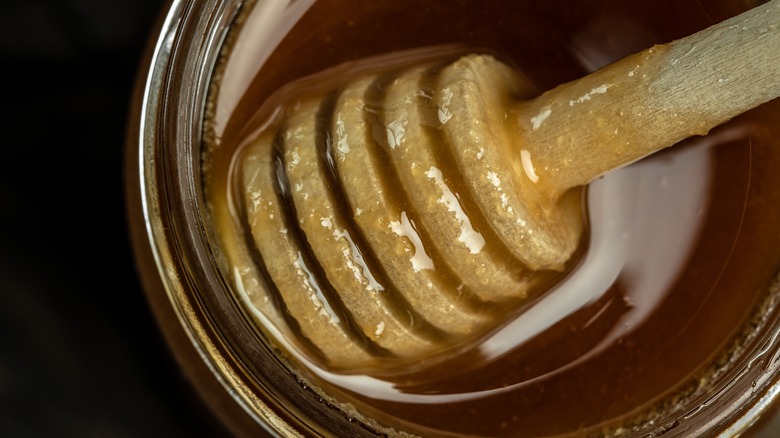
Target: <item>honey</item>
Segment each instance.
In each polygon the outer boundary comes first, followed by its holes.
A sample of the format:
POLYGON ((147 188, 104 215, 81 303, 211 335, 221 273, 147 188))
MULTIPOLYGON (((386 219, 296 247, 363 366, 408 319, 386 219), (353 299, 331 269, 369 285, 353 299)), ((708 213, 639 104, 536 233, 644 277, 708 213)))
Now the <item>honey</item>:
MULTIPOLYGON (((773 170, 780 162, 776 101, 756 109, 711 132, 608 175, 588 186, 586 197, 575 192, 567 202, 584 202, 589 227, 567 265, 535 276, 526 301, 488 300, 475 289, 470 299, 449 301, 462 316, 448 327, 445 315, 436 326, 423 303, 409 307, 418 289, 397 289, 380 299, 396 318, 379 321, 347 312, 326 264, 344 262, 326 252, 307 229, 338 229, 342 248, 366 263, 362 271, 378 273, 362 286, 377 295, 396 283, 378 244, 369 244, 367 234, 337 224, 358 222, 357 208, 370 208, 341 194, 330 202, 332 216, 317 214, 307 219, 302 209, 361 183, 341 180, 333 149, 338 147, 338 114, 333 111, 349 82, 370 71, 401 70, 399 66, 427 64, 465 50, 493 55, 522 73, 530 84, 524 93, 531 96, 646 46, 687 34, 738 11, 705 10, 696 2, 670 2, 674 14, 653 2, 625 6, 512 2, 356 3, 333 1, 297 5, 301 14, 257 71, 242 71, 245 83, 232 83, 229 65, 215 83, 206 164, 206 195, 236 292, 269 336, 274 336, 302 377, 338 403, 353 406, 359 416, 371 418, 379 428, 423 435, 534 436, 603 431, 628 421, 705 378, 710 367, 750 319, 780 264, 778 225, 780 185, 773 170), (284 268, 314 279, 319 288, 304 290, 321 304, 307 311, 324 312, 348 328, 333 338, 332 323, 312 328, 279 289, 284 268), (305 152, 283 145, 294 133, 288 126, 330 132, 330 144, 305 152), (402 62, 381 56, 370 66, 354 62, 302 83, 294 81, 345 62, 422 47, 447 47, 420 52, 402 62), (325 189, 308 199, 294 192, 295 183, 308 185, 316 172, 322 172, 325 189), (493 324, 478 324, 472 336, 453 336, 461 322, 489 318, 493 324), (246 215, 253 203, 273 207, 262 212, 267 224, 252 224, 259 216, 246 215), (266 177, 263 193, 245 187, 256 182, 266 177), (273 94, 288 83, 297 90, 273 94), (396 333, 400 341, 376 342, 396 333), (321 351, 324 344, 332 343, 330 357, 321 351), (246 165, 247 156, 263 162, 246 165), (322 129, 321 117, 333 120, 322 129), (358 356, 357 366, 343 366, 358 356), (316 107, 306 97, 318 96, 316 107)), ((394 187, 373 214, 396 213, 382 228, 413 242, 409 237, 427 209, 407 205, 415 194, 395 174, 389 143, 400 134, 387 137, 377 191, 394 187)), ((434 158, 447 166, 423 168, 432 181, 456 188, 452 193, 489 246, 500 240, 476 211, 447 156, 434 158)), ((447 252, 429 259, 443 269, 440 280, 454 290, 473 277, 446 261, 447 252)), ((522 282, 526 267, 497 248, 496 253, 511 281, 522 282)), ((385 93, 393 82, 372 79, 374 93, 385 93)), ((377 123, 383 136, 392 123, 377 123)), ((253 26, 251 13, 243 29, 253 26)))

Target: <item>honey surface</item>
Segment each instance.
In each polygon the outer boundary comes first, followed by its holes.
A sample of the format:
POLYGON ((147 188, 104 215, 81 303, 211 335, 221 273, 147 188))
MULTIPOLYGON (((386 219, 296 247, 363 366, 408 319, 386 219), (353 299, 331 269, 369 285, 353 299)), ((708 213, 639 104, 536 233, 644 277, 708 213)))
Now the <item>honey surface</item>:
MULTIPOLYGON (((359 89, 360 96, 393 92, 393 81, 405 75, 392 61, 378 71, 399 71, 392 81, 350 72, 349 66, 293 93, 297 97, 267 101, 279 87, 342 62, 424 46, 456 45, 494 54, 522 73, 531 84, 523 91, 530 96, 642 48, 703 28, 716 16, 741 12, 714 6, 703 14, 698 2, 670 2, 674 20, 649 5, 623 9, 620 5, 514 2, 351 3, 317 2, 294 24, 265 62, 239 76, 252 79, 232 86, 241 94, 218 93, 210 138, 218 139, 208 155, 207 196, 235 285, 261 324, 270 324, 307 375, 319 386, 386 426, 428 435, 452 433, 491 436, 535 436, 565 433, 620 419, 683 386, 709 365, 747 319, 780 264, 778 223, 780 184, 773 172, 780 163, 778 105, 770 103, 713 131, 706 139, 697 138, 598 180, 586 190, 588 229, 579 250, 564 271, 553 269, 531 289, 507 288, 529 294, 522 305, 487 298, 472 282, 471 298, 459 300, 451 291, 480 277, 447 249, 437 248, 438 255, 415 259, 415 232, 430 208, 418 203, 412 180, 404 181, 390 143, 400 139, 390 120, 374 120, 382 135, 364 129, 382 155, 363 156, 364 181, 344 180, 337 154, 341 140, 338 106, 349 97, 349 84, 370 77, 371 84, 359 89), (411 273, 434 272, 421 286, 399 286, 414 275, 393 272, 391 259, 385 251, 398 251, 411 273), (433 281, 441 283, 451 313, 425 299, 410 307, 418 292, 433 289, 433 281), (344 299, 367 299, 390 319, 356 314, 344 299), (306 278, 300 301, 286 299, 280 286, 302 283, 294 278, 306 278), (320 142, 294 142, 297 130, 330 134, 320 142), (368 197, 379 205, 370 210, 349 197, 368 197), (364 231, 378 222, 386 240, 364 231), (341 293, 348 280, 361 287, 356 293, 341 293), (329 255, 324 240, 343 246, 329 255), (401 237, 396 247, 382 247, 382 242, 401 237), (322 185, 320 193, 306 191, 314 182, 322 185), (360 369, 343 366, 357 357, 360 369), (286 101, 285 118, 274 112, 286 101), (420 358, 411 365, 398 357, 420 358), (430 262, 441 270, 423 269, 430 262), (306 301, 320 303, 304 309, 306 301)), ((485 243, 466 232, 465 248, 494 245, 498 269, 486 281, 522 283, 528 263, 513 261, 504 238, 490 229, 490 216, 476 206, 450 157, 435 156, 430 160, 451 165, 424 166, 421 179, 449 190, 485 243)), ((432 231, 418 241, 436 242, 432 231)), ((439 68, 416 60, 430 71, 439 68)), ((372 125, 370 116, 355 119, 372 125)), ((380 105, 378 114, 393 110, 380 105)))

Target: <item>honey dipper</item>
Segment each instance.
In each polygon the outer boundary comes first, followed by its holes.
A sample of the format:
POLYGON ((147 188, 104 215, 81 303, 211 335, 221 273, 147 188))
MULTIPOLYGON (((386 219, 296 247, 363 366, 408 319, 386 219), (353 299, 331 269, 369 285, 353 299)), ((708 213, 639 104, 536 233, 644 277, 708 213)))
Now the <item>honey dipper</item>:
POLYGON ((603 173, 632 162, 692 135, 699 135, 741 113, 780 95, 780 0, 775 0, 681 40, 648 49, 528 101, 517 100, 523 79, 512 69, 488 55, 467 55, 448 65, 421 64, 390 74, 364 75, 326 96, 296 102, 288 108, 282 121, 246 146, 237 170, 248 235, 267 280, 263 292, 282 309, 282 319, 298 332, 300 343, 334 369, 350 372, 383 360, 414 361, 453 345, 461 345, 491 327, 497 313, 530 301, 540 281, 537 273, 560 270, 575 251, 583 233, 579 198, 571 189, 586 184, 603 173))

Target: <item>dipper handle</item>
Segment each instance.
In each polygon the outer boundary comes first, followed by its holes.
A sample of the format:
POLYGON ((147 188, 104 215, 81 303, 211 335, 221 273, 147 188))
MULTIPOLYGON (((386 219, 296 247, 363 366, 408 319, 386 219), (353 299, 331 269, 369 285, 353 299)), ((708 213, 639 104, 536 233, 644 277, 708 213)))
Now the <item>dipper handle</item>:
POLYGON ((656 46, 607 66, 585 77, 550 90, 534 100, 519 103, 519 123, 525 167, 532 166, 540 188, 553 196, 558 196, 569 188, 585 184, 607 171, 630 163, 693 135, 702 135, 739 114, 778 97, 780 93, 780 0, 773 0, 761 6, 672 43, 656 46))

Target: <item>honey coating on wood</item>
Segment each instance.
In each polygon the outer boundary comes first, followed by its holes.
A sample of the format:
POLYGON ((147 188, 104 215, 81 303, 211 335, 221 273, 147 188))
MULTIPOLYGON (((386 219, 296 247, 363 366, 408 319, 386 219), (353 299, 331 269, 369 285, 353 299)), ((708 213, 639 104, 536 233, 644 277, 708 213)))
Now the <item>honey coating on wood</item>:
MULTIPOLYGON (((399 54, 368 61, 383 68, 356 76, 346 73, 336 80, 327 76, 307 78, 307 82, 335 85, 333 89, 321 88, 316 96, 281 95, 276 116, 238 153, 235 165, 237 210, 253 249, 266 266, 274 292, 311 346, 309 353, 330 368, 352 373, 375 361, 388 369, 393 362, 413 363, 456 345, 462 348, 501 323, 503 314, 521 308, 544 291, 575 251, 583 233, 578 191, 556 203, 526 195, 526 174, 516 172, 512 155, 518 154, 505 126, 512 124, 508 98, 526 92, 522 77, 489 55, 471 55, 431 64, 438 55, 434 49, 409 55, 399 54), (426 63, 398 68, 394 59, 418 58, 426 63), (353 358, 345 354, 345 343, 352 343, 353 358), (286 257, 279 257, 279 241, 284 242, 286 257), (324 335, 333 331, 343 336, 324 335)), ((286 88, 299 93, 295 83, 286 88)))
MULTIPOLYGON (((296 24, 258 74, 219 133, 220 146, 209 153, 207 194, 214 223, 241 300, 315 385, 386 427, 424 435, 534 436, 602 430, 686 384, 738 330, 779 265, 777 232, 766 238, 780 214, 767 206, 780 201, 780 189, 771 172, 779 163, 776 104, 768 105, 714 131, 706 140, 696 140, 597 181, 589 190, 587 201, 591 229, 554 250, 568 265, 522 247, 522 236, 509 233, 507 207, 520 208, 507 197, 523 193, 512 184, 532 184, 534 174, 523 164, 538 154, 517 145, 481 149, 473 138, 458 146, 471 133, 446 126, 459 117, 477 118, 448 107, 447 77, 457 68, 478 72, 484 63, 510 78, 485 80, 518 100, 584 74, 583 58, 555 39, 532 48, 505 43, 530 36, 539 17, 556 33, 582 18, 582 11, 540 10, 520 2, 488 5, 465 2, 456 7, 423 6, 424 13, 407 15, 403 5, 381 3, 372 7, 316 3, 296 24), (410 59, 379 58, 369 67, 353 64, 271 96, 276 89, 296 79, 336 65, 340 56, 355 59, 428 45, 463 41, 461 24, 475 30, 465 41, 483 55, 460 59, 463 48, 418 52, 410 59), (379 23, 391 22, 406 17, 392 39, 377 39, 379 23), (414 23, 427 23, 431 16, 456 19, 454 27, 431 25, 421 35, 414 23), (361 45, 348 38, 355 31, 373 42, 361 45), (330 51, 351 41, 347 55, 330 51), (529 62, 534 53, 546 53, 545 62, 529 62), (506 17, 498 27, 494 17, 506 17)), ((662 42, 680 36, 649 8, 641 17, 662 42)), ((583 195, 573 190, 548 214, 580 212, 583 195)), ((613 14, 639 20, 639 11, 618 8, 613 14)), ((491 97, 474 91, 457 93, 490 102, 491 97)), ((582 230, 582 215, 573 213, 576 222, 567 229, 582 230)), ((495 124, 507 110, 484 116, 495 124)), ((698 16, 691 8, 680 20, 698 16)), ((642 40, 635 49, 653 45, 642 40)), ((628 53, 612 53, 613 60, 628 53)))

